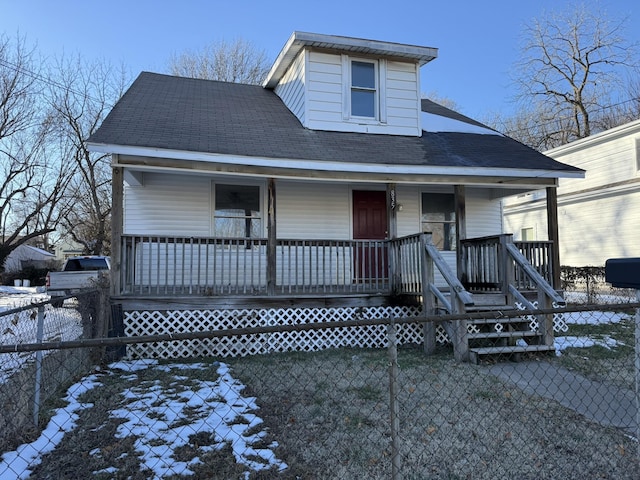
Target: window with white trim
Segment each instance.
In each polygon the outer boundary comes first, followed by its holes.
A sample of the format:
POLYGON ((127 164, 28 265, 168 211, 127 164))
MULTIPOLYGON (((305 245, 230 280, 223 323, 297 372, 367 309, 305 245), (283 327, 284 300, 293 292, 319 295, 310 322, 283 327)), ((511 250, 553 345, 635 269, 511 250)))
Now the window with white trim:
POLYGON ((521 241, 531 241, 535 240, 535 235, 534 228, 532 227, 521 228, 521 241))
POLYGON ((452 251, 456 249, 456 239, 457 241, 456 228, 454 194, 442 193, 425 193, 422 193, 422 200, 421 204, 422 210, 421 220, 422 232, 431 233, 433 243, 439 250, 446 251, 452 251))
POLYGON ((260 238, 262 230, 262 219, 260 205, 260 187, 247 185, 216 184, 214 199, 214 229, 216 237, 233 238, 260 238))
POLYGON ((351 110, 351 116, 356 117, 361 117, 374 119, 378 119, 378 80, 377 63, 373 61, 359 60, 351 60, 350 64, 351 72, 350 100, 351 110))

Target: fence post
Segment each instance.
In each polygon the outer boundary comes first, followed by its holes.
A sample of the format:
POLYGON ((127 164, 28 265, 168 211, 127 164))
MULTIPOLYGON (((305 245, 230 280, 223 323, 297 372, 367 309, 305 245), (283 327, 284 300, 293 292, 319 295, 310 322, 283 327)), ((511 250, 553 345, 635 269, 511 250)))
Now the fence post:
MULTIPOLYGON (((109 327, 111 317, 109 289, 103 285, 100 285, 97 290, 97 304, 95 308, 93 320, 94 324, 89 338, 104 338, 108 337, 109 327)), ((101 363, 105 358, 107 349, 103 346, 94 348, 90 359, 95 363, 101 363)))
MULTIPOLYGON (((34 402, 33 409, 33 420, 36 427, 38 426, 40 403, 42 369, 42 363, 43 353, 41 349, 36 352, 35 373, 34 402)), ((43 343, 44 305, 38 305, 37 322, 36 343, 43 343)))
POLYGON ((398 385, 398 371, 397 354, 396 327, 392 318, 391 322, 388 326, 389 373, 390 399, 390 420, 392 444, 392 479, 395 480, 399 478, 401 462, 399 443, 399 434, 400 426, 399 422, 398 385))
MULTIPOLYGON (((433 315, 435 307, 433 296, 430 291, 430 287, 434 282, 435 273, 433 259, 427 253, 427 244, 432 242, 431 234, 423 233, 419 239, 419 258, 421 270, 420 275, 422 300, 423 316, 433 315)), ((424 352, 428 355, 434 355, 436 348, 436 327, 435 322, 424 322, 423 328, 424 344, 424 352)))

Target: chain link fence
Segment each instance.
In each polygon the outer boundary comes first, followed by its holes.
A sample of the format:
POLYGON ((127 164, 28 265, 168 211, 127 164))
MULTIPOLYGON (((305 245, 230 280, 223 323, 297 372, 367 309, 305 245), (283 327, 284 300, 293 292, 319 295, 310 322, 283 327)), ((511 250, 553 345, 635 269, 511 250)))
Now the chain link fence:
MULTIPOLYGON (((105 352, 141 342, 213 342, 262 331, 258 327, 241 331, 182 332, 170 336, 107 338, 104 300, 98 295, 84 303, 92 307, 83 313, 83 300, 68 300, 60 310, 45 304, 0 313, 4 333, 0 347, 2 423, 0 478, 129 478, 133 479, 178 478, 332 479, 336 478, 473 479, 640 478, 636 390, 638 350, 634 349, 637 301, 633 294, 622 295, 607 295, 608 303, 573 303, 553 313, 563 315, 567 330, 555 335, 556 354, 490 355, 478 364, 455 362, 450 345, 439 346, 433 355, 426 356, 421 345, 397 345, 394 335, 398 326, 417 322, 416 318, 383 318, 353 322, 289 325, 288 330, 378 327, 388 335, 387 349, 345 348, 227 358, 199 358, 177 361, 105 359, 105 352), (43 307, 42 336, 37 326, 43 307)), ((495 318, 548 313, 540 311, 486 312, 495 318)))

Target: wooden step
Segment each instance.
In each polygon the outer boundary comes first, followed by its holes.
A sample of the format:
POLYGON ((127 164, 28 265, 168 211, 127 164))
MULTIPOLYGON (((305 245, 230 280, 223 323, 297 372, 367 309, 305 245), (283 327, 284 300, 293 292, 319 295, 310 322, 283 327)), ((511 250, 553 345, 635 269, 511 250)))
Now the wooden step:
POLYGON ((475 305, 464 308, 466 312, 481 312, 500 311, 513 310, 513 308, 503 304, 497 305, 475 305))
POLYGON ((492 355, 506 355, 504 356, 518 355, 524 353, 546 353, 555 352, 555 347, 546 345, 532 345, 522 346, 518 345, 516 346, 482 347, 471 347, 469 350, 469 360, 471 363, 478 364, 481 356, 492 355))
POLYGON ((467 320, 467 324, 472 325, 480 325, 495 324, 499 323, 505 325, 511 325, 526 324, 530 323, 530 320, 519 317, 503 317, 501 318, 491 318, 471 319, 467 320))
POLYGON ((474 293, 472 295, 474 302, 474 307, 493 306, 502 306, 506 305, 506 295, 499 293, 474 293))
POLYGON ((490 332, 468 333, 467 335, 469 339, 493 339, 534 337, 541 336, 540 332, 536 332, 529 330, 525 331, 512 331, 494 332, 490 332))

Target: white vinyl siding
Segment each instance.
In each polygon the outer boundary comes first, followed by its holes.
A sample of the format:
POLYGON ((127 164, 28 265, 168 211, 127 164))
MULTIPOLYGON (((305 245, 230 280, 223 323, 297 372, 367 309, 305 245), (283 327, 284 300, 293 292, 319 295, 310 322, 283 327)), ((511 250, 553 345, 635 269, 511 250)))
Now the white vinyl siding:
POLYGON ((559 196, 566 193, 600 187, 617 182, 626 181, 636 176, 634 143, 626 139, 619 139, 618 141, 599 144, 588 149, 568 154, 558 155, 554 157, 557 161, 578 167, 586 171, 585 179, 560 179, 558 191, 559 196))
POLYGON ((406 128, 415 132, 420 130, 419 117, 420 119, 419 95, 418 72, 417 66, 413 64, 388 61, 386 71, 386 109, 387 117, 386 121, 389 126, 406 128))
POLYGON ((329 184, 306 182, 286 182, 282 181, 277 184, 276 190, 277 204, 277 230, 279 238, 292 239, 349 239, 351 228, 350 205, 350 191, 347 184, 329 184))
POLYGON ((465 194, 466 198, 465 206, 466 212, 466 230, 467 238, 475 238, 493 235, 498 235, 502 233, 502 209, 500 199, 492 199, 490 193, 489 189, 466 188, 465 194))
POLYGON ((307 88, 308 100, 308 112, 309 128, 313 129, 312 124, 330 124, 343 122, 343 74, 340 56, 310 51, 308 63, 308 84, 307 88))
MULTIPOLYGON (((212 236, 212 183, 223 180, 205 176, 171 175, 156 173, 144 173, 143 186, 125 187, 124 212, 124 234, 141 234, 195 236, 212 236)), ((351 239, 351 187, 346 183, 328 183, 279 180, 276 184, 278 238, 301 239, 351 239)), ((470 238, 501 233, 500 201, 490 199, 489 192, 482 189, 467 189, 467 234, 470 238)), ((399 237, 420 232, 420 200, 423 187, 399 185, 396 191, 396 201, 403 209, 397 212, 397 231, 399 237)), ((451 191, 451 188, 433 187, 428 191, 440 192, 451 191)), ((242 184, 242 180, 236 179, 231 183, 242 184)))
POLYGON ((281 81, 276 87, 274 91, 282 100, 287 107, 300 121, 304 126, 306 109, 305 101, 305 53, 301 52, 293 63, 291 67, 283 77, 281 81))
POLYGON ((603 266, 608 258, 625 257, 640 257, 640 244, 638 240, 638 232, 640 228, 640 189, 636 189, 635 193, 631 194, 626 193, 615 195, 597 195, 590 199, 577 202, 559 203, 559 236, 561 244, 560 257, 562 265, 578 266, 595 265, 603 266))
MULTIPOLYGON (((501 204, 499 200, 492 199, 490 189, 474 188, 467 188, 465 193, 466 197, 466 224, 467 234, 469 238, 500 234, 502 230, 501 204)), ((408 236, 420 232, 421 198, 422 191, 431 191, 435 193, 453 193, 453 187, 432 186, 427 187, 399 185, 396 190, 397 205, 402 205, 402 210, 397 211, 397 231, 398 237, 408 236)), ((452 271, 456 272, 456 252, 445 252, 441 253, 447 264, 452 271)), ((439 286, 443 281, 439 276, 437 282, 439 286)))
POLYGON ((211 178, 205 177, 182 175, 169 175, 157 173, 144 173, 142 186, 125 186, 124 193, 124 219, 123 234, 144 234, 194 236, 207 236, 211 234, 211 178))
MULTIPOLYGON (((479 188, 467 188, 465 193, 466 199, 466 229, 468 238, 496 235, 502 233, 501 200, 492 199, 490 190, 479 188)), ((402 205, 402 210, 397 212, 397 233, 399 237, 420 233, 420 213, 421 192, 426 191, 437 193, 453 193, 453 187, 432 186, 427 188, 418 186, 409 186, 399 185, 396 190, 397 205, 402 205)))
MULTIPOLYGON (((523 228, 533 228, 536 240, 544 241, 548 240, 548 232, 547 221, 546 204, 545 197, 520 206, 516 209, 504 207, 504 224, 503 228, 505 233, 510 233, 514 235, 514 240, 522 240, 518 234, 523 228)), ((564 242, 563 238, 560 238, 561 246, 561 250, 564 242)))

